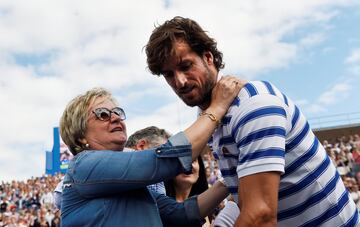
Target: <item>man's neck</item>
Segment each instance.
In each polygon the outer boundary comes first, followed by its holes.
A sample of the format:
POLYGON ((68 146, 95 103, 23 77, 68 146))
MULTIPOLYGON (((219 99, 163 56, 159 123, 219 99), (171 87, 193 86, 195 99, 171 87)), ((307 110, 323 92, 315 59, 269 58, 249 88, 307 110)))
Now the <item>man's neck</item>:
MULTIPOLYGON (((209 98, 205 98, 203 103, 197 106, 202 110, 205 110, 210 106, 211 102, 212 92, 216 85, 215 83, 213 87, 214 88, 212 88, 208 97, 209 98)), ((215 75, 215 81, 217 82, 221 79, 221 75, 220 77, 218 71, 215 75)))
POLYGON ((202 111, 206 110, 210 105, 211 101, 211 97, 210 99, 206 101, 202 104, 198 106, 202 111))

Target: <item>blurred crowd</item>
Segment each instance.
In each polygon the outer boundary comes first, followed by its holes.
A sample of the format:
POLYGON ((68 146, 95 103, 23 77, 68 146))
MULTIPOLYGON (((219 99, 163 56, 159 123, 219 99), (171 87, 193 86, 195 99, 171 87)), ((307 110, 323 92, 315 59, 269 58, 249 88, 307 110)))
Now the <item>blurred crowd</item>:
MULTIPOLYGON (((1 182, 0 187, 0 227, 25 226, 44 226, 48 227, 56 226, 60 226, 60 211, 54 205, 53 191, 63 176, 61 173, 54 176, 45 176, 33 178, 23 181, 1 182)), ((346 137, 344 136, 333 141, 323 141, 323 144, 329 156, 337 168, 340 175, 352 198, 360 210, 360 193, 359 189, 360 181, 360 136, 357 134, 346 137)), ((216 160, 209 149, 202 156, 204 163, 207 179, 209 186, 213 185, 217 180, 221 179, 221 174, 216 160)))
POLYGON ((338 138, 332 142, 327 141, 323 141, 323 145, 331 159, 337 168, 338 172, 340 175, 352 198, 355 202, 359 210, 360 208, 360 193, 359 189, 360 181, 360 138, 358 134, 347 136, 346 138, 345 136, 338 138))
POLYGON ((60 212, 53 204, 53 196, 52 192, 63 176, 59 174, 54 176, 45 176, 33 178, 23 181, 1 182, 0 187, 0 227, 27 226, 56 226, 60 226, 60 212))

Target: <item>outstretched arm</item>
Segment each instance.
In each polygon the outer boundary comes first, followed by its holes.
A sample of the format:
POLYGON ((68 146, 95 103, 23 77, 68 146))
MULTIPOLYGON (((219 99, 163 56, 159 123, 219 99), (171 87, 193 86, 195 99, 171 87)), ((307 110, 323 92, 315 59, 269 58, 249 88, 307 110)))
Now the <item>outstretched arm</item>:
POLYGON ((151 191, 157 202, 160 213, 161 218, 164 226, 190 226, 199 226, 202 219, 209 215, 228 194, 228 191, 222 182, 217 182, 209 189, 197 196, 191 197, 180 203, 173 199, 164 195, 151 191))
POLYGON ((215 184, 204 192, 199 195, 198 196, 198 204, 201 218, 202 217, 203 218, 207 216, 212 213, 215 208, 229 195, 229 191, 223 183, 219 181, 218 180, 215 184))

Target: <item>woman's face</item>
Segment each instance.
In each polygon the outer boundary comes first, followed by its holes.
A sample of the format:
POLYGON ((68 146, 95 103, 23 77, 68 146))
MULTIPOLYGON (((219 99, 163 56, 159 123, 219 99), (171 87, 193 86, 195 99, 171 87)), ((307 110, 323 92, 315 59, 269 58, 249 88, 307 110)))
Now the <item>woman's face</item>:
POLYGON ((195 184, 199 177, 199 165, 198 160, 192 162, 192 173, 188 175, 184 174, 183 173, 176 176, 175 179, 175 185, 183 185, 184 183, 191 184, 195 184))
POLYGON ((95 150, 106 150, 123 151, 125 143, 127 139, 126 128, 125 122, 119 118, 119 116, 111 112, 111 118, 107 121, 103 121, 97 118, 97 116, 92 112, 98 108, 106 108, 110 110, 114 109, 116 106, 112 101, 105 97, 96 98, 89 108, 89 117, 87 121, 87 128, 85 134, 84 143, 88 143, 90 147, 88 148, 95 150))

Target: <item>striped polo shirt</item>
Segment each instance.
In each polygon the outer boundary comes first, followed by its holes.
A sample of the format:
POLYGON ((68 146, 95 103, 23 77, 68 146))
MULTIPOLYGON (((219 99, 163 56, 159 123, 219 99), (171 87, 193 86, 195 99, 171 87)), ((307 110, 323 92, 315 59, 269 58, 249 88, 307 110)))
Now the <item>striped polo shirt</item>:
POLYGON ((294 103, 269 82, 261 81, 253 81, 246 84, 232 104, 227 113, 222 120, 222 124, 214 133, 209 143, 219 164, 222 174, 229 189, 237 202, 238 196, 238 178, 261 172, 276 171, 281 173, 278 197, 278 226, 355 226, 360 225, 357 209, 334 166, 320 143, 313 133, 305 117, 294 103))

